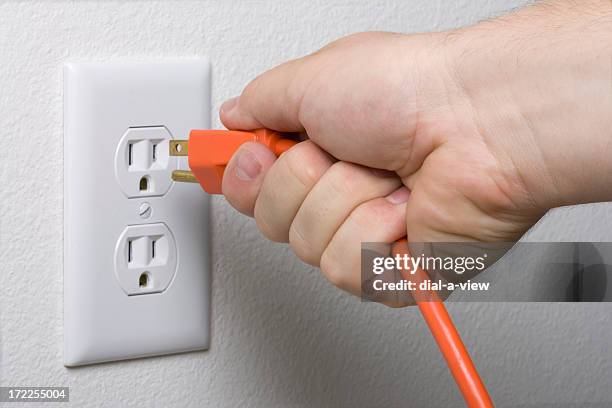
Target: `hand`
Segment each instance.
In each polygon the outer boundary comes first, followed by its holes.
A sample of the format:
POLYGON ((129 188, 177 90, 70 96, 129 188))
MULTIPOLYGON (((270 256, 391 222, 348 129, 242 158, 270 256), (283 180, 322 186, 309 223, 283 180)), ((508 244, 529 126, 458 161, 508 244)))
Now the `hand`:
POLYGON ((611 188, 598 176, 612 169, 608 141, 612 127, 612 94, 610 86, 611 3, 592 1, 571 8, 562 1, 530 7, 513 15, 461 30, 431 34, 413 35, 366 33, 345 37, 308 56, 278 66, 253 80, 238 98, 227 101, 221 109, 221 121, 230 129, 270 128, 278 131, 307 133, 308 139, 277 158, 263 146, 253 143, 243 145, 228 164, 222 189, 229 202, 242 213, 254 216, 261 232, 272 241, 289 242, 299 259, 318 267, 333 284, 358 296, 360 289, 360 243, 370 241, 392 242, 406 235, 412 242, 451 241, 515 241, 549 209, 560 205, 609 199, 611 188))

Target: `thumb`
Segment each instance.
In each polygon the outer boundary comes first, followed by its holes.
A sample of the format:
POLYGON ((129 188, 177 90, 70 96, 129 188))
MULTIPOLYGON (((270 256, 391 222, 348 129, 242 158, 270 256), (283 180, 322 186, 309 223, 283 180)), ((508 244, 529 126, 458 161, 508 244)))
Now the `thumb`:
POLYGON ((255 142, 247 142, 242 145, 234 154, 226 167, 222 182, 222 191, 228 201, 235 209, 244 214, 249 216, 253 216, 255 204, 257 198, 266 173, 276 160, 276 156, 263 145, 255 142))

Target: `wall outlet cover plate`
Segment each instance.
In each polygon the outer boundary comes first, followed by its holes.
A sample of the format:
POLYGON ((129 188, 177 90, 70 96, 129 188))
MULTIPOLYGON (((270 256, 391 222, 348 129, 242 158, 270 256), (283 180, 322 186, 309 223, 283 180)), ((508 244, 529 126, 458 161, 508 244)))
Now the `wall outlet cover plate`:
POLYGON ((191 128, 210 128, 210 65, 206 58, 165 62, 70 63, 64 67, 64 365, 70 366, 196 350, 208 348, 210 340, 210 253, 209 196, 195 184, 171 182, 171 170, 189 168, 185 157, 168 157, 168 139, 186 139, 191 128))

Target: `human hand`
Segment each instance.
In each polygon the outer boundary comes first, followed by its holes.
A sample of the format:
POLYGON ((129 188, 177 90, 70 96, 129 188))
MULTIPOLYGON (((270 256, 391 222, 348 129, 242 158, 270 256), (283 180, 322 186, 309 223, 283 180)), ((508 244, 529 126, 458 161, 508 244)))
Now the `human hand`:
POLYGON ((406 235, 412 242, 489 241, 515 241, 552 206, 608 199, 608 189, 596 175, 611 169, 605 157, 611 124, 612 98, 609 88, 610 60, 601 61, 602 51, 609 51, 611 6, 595 1, 571 9, 562 2, 535 6, 501 19, 450 32, 416 35, 366 33, 346 37, 309 56, 283 64, 261 75, 247 86, 239 98, 224 103, 220 118, 228 129, 270 128, 278 131, 307 133, 308 139, 277 158, 263 146, 255 143, 244 144, 227 165, 222 189, 229 202, 244 214, 253 215, 261 232, 272 241, 287 242, 300 259, 319 268, 333 284, 356 295, 360 293, 360 242, 391 242, 406 235))

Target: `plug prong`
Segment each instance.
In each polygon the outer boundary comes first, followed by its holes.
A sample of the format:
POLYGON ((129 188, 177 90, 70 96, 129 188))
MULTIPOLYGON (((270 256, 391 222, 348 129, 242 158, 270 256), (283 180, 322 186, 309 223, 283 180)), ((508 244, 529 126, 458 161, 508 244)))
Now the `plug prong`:
POLYGON ((172 172, 172 180, 179 182, 185 182, 198 183, 198 181, 195 177, 193 173, 191 171, 183 170, 176 170, 172 172))
POLYGON ((170 140, 169 147, 169 155, 172 156, 187 156, 188 154, 188 141, 186 140, 170 140))

